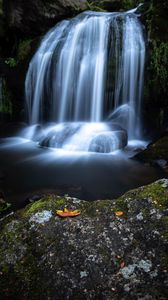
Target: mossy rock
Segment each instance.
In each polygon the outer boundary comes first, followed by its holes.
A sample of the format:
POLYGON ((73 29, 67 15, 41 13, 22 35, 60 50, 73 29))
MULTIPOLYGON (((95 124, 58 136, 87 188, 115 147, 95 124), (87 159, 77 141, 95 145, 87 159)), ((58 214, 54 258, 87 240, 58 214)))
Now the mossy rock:
POLYGON ((157 160, 163 160, 168 161, 168 136, 166 135, 152 143, 143 151, 137 154, 134 158, 141 160, 145 162, 149 162, 150 163, 157 160))
POLYGON ((54 300, 61 299, 105 299, 109 300, 128 299, 146 298, 154 300, 159 299, 168 299, 166 284, 168 277, 167 261, 168 231, 168 180, 164 179, 149 185, 131 191, 116 200, 101 200, 89 202, 67 196, 61 197, 51 194, 19 211, 1 222, 0 245, 0 299, 50 299, 54 300), (81 210, 81 215, 73 218, 60 218, 55 211, 66 208, 81 210), (115 214, 121 209, 124 214, 120 217, 115 214))
POLYGON ((0 215, 6 211, 11 207, 11 204, 6 202, 1 196, 0 194, 0 215))

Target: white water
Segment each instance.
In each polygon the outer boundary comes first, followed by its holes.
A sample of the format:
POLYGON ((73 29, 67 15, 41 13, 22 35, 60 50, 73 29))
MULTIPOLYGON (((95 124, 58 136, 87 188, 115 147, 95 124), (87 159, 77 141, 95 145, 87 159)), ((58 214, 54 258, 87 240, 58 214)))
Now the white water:
MULTIPOLYGON (((88 151, 93 138, 103 135, 103 142, 109 138, 112 144, 111 151, 116 148, 116 143, 120 144, 117 133, 114 139, 115 131, 110 134, 111 130, 108 125, 108 131, 105 124, 106 120, 121 126, 117 131, 127 131, 129 139, 141 139, 141 104, 143 92, 143 83, 145 52, 145 45, 142 27, 134 9, 132 12, 120 13, 103 13, 87 12, 83 13, 69 21, 64 21, 60 23, 46 34, 42 41, 40 46, 30 64, 26 79, 26 96, 28 115, 30 125, 46 123, 46 121, 64 124, 72 130, 72 122, 75 122, 75 126, 79 127, 79 131, 73 131, 65 140, 61 147, 69 150, 81 149, 88 151), (80 122, 85 122, 82 126, 80 122), (115 113, 120 112, 119 116, 115 113), (101 125, 94 126, 97 123, 101 125)), ((43 139, 47 139, 45 134, 43 139)), ((54 136, 58 130, 56 129, 54 136)))

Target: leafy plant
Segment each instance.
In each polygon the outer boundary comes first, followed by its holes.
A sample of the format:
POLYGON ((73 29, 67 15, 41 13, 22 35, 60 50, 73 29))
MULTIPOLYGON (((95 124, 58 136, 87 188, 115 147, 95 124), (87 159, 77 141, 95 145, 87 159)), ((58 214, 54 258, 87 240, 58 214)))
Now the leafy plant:
POLYGON ((5 62, 5 63, 11 67, 12 68, 16 67, 18 63, 16 59, 12 57, 10 57, 6 59, 5 62))

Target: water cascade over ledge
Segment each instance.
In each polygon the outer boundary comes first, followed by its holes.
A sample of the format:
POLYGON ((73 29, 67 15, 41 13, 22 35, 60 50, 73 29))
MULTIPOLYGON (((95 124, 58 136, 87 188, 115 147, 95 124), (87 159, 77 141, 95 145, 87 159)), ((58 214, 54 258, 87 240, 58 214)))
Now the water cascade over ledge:
POLYGON ((27 136, 32 139, 38 140, 41 146, 59 148, 70 151, 84 151, 108 153, 126 146, 127 140, 142 139, 141 126, 141 104, 143 96, 143 85, 145 54, 145 45, 143 29, 135 10, 122 13, 107 13, 85 12, 70 20, 61 22, 47 33, 43 39, 39 48, 30 63, 25 85, 26 93, 26 101, 28 120, 30 125, 27 136))

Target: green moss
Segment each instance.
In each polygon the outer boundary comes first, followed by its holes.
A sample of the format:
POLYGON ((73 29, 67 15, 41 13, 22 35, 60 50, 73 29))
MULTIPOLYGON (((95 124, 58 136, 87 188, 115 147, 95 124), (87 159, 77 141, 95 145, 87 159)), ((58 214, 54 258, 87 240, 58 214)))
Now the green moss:
POLYGON ((65 199, 63 198, 55 197, 51 195, 46 198, 43 199, 35 202, 33 204, 29 204, 22 212, 22 213, 24 216, 28 216, 37 212, 40 211, 44 210, 45 208, 47 209, 51 209, 55 210, 57 209, 61 209, 62 207, 65 203, 65 199))
POLYGON ((18 61, 23 61, 26 57, 27 59, 27 57, 31 51, 31 45, 32 39, 25 39, 27 40, 20 41, 19 45, 18 46, 17 57, 18 61))
POLYGON ((168 67, 167 69, 168 61, 168 42, 162 42, 154 40, 152 42, 152 48, 150 65, 149 70, 152 75, 153 73, 153 76, 151 78, 151 85, 157 85, 165 93, 168 87, 168 67))
MULTIPOLYGON (((163 216, 161 220, 163 227, 163 233, 162 233, 165 239, 168 241, 168 216, 164 216, 164 218, 163 216)), ((167 254, 167 268, 168 266, 168 252, 167 254)))
POLYGON ((107 213, 111 211, 111 204, 112 204, 111 200, 99 200, 95 201, 91 202, 93 203, 87 202, 82 203, 81 207, 81 211, 82 215, 87 215, 85 216, 94 217, 98 215, 98 214, 107 213))
POLYGON ((132 8, 136 7, 136 2, 138 1, 132 0, 123 0, 123 4, 121 5, 123 5, 123 9, 126 10, 132 9, 132 8))
POLYGON ((7 84, 5 80, 3 78, 1 82, 2 87, 2 91, 0 97, 1 98, 0 101, 0 113, 6 113, 12 115, 13 110, 12 103, 12 96, 7 86, 7 84))
POLYGON ((1 200, 0 203, 0 214, 5 211, 9 209, 11 206, 11 204, 1 200))
POLYGON ((104 9, 100 6, 102 5, 95 5, 95 3, 93 2, 86 2, 87 8, 88 10, 100 12, 106 12, 108 11, 104 9))
POLYGON ((168 206, 168 192, 161 184, 157 183, 145 187, 139 195, 139 197, 147 198, 147 197, 152 199, 153 203, 159 208, 167 208, 168 206))
POLYGON ((115 204, 115 210, 116 212, 119 211, 127 212, 128 210, 127 201, 126 203, 126 198, 127 197, 123 196, 118 199, 117 200, 115 204))
POLYGON ((150 161, 160 159, 168 160, 168 136, 166 136, 160 139, 148 146, 148 148, 142 152, 137 155, 136 157, 146 161, 146 160, 150 161))

